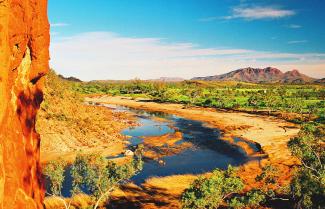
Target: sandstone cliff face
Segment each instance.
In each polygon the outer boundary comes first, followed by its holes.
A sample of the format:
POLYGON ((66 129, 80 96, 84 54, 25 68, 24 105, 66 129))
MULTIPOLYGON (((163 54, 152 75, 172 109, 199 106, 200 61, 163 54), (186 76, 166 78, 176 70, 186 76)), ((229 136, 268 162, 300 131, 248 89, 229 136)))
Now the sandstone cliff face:
POLYGON ((40 139, 39 135, 35 132, 35 119, 36 113, 43 99, 42 87, 43 77, 49 69, 48 65, 49 55, 48 51, 49 45, 49 25, 47 17, 47 0, 0 0, 0 209, 22 209, 26 208, 30 209, 43 208, 42 201, 44 195, 40 173, 39 155, 40 139))

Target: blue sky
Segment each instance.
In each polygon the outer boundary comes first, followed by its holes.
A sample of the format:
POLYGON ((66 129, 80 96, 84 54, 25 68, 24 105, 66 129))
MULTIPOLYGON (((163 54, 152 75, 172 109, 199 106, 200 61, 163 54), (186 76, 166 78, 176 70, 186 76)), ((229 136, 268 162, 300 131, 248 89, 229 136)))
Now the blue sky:
POLYGON ((129 79, 137 77, 145 79, 163 76, 178 76, 186 78, 224 73, 238 68, 251 66, 256 67, 274 66, 284 71, 295 69, 315 77, 325 77, 325 29, 323 21, 325 20, 325 1, 319 0, 188 0, 97 0, 90 1, 79 0, 49 0, 49 16, 51 24, 51 66, 57 71, 65 75, 73 75, 85 80, 100 79, 129 79))

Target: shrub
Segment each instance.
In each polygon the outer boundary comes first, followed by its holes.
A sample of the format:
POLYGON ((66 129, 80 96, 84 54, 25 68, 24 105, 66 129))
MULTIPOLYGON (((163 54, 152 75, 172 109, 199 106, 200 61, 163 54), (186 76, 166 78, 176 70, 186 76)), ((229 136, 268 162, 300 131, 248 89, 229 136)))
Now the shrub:
POLYGON ((210 177, 200 177, 193 182, 188 189, 183 192, 181 200, 184 209, 209 208, 217 208, 224 200, 232 195, 232 194, 240 192, 243 189, 244 185, 241 179, 237 177, 234 169, 230 165, 227 170, 223 171, 218 169, 214 170, 210 177))
POLYGON ((246 207, 253 208, 258 208, 265 200, 265 195, 259 190, 254 189, 254 190, 249 191, 248 193, 243 196, 239 197, 235 197, 231 199, 228 202, 229 207, 234 208, 242 208, 246 207))
POLYGON ((60 159, 56 161, 51 161, 47 163, 43 171, 43 176, 44 174, 46 178, 48 178, 50 185, 49 189, 51 193, 51 195, 60 196, 61 196, 61 191, 63 182, 65 177, 64 174, 66 163, 61 159, 60 159))
POLYGON ((72 193, 73 195, 78 194, 85 192, 93 196, 96 201, 94 209, 96 209, 100 203, 100 202, 105 201, 115 186, 130 178, 142 169, 143 164, 142 159, 143 146, 139 145, 135 151, 135 155, 131 162, 120 166, 113 162, 100 155, 95 154, 89 155, 78 155, 75 161, 72 166, 71 172, 72 180, 73 178, 72 185, 73 186, 72 193))
POLYGON ((324 166, 325 158, 325 125, 323 124, 309 123, 303 126, 297 137, 294 138, 289 141, 288 145, 293 155, 300 159, 302 164, 297 171, 296 174, 291 182, 291 193, 295 202, 295 208, 325 208, 325 164, 324 166))

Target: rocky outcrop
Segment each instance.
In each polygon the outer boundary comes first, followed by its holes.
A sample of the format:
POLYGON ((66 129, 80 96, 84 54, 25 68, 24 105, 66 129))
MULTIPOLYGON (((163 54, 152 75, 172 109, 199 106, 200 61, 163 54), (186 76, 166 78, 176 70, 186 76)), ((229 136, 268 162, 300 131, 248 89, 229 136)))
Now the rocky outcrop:
POLYGON ((49 25, 47 17, 47 0, 0 0, 0 113, 0 209, 34 209, 43 208, 42 203, 44 192, 42 188, 42 181, 40 169, 39 158, 40 137, 35 130, 35 119, 36 113, 43 99, 42 87, 43 77, 48 71, 49 49, 49 25))

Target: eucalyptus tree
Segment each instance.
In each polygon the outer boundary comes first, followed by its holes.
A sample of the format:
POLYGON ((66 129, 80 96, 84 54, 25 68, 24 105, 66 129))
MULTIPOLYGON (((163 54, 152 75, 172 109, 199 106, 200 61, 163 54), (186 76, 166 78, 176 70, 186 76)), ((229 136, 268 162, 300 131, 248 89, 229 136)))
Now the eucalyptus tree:
POLYGON ((292 196, 295 201, 295 208, 325 208, 325 125, 323 124, 309 123, 303 126, 297 137, 295 137, 289 141, 288 145, 293 155, 300 159, 301 165, 298 169, 291 183, 291 192, 292 196))
POLYGON ((192 183, 188 189, 186 189, 182 195, 181 200, 183 209, 196 209, 207 208, 211 209, 216 208, 228 198, 232 195, 239 192, 244 188, 244 184, 240 178, 236 174, 235 169, 230 166, 226 171, 215 169, 210 177, 205 177, 201 176, 192 183))
POLYGON ((43 174, 48 182, 49 187, 47 192, 45 193, 48 195, 62 202, 63 203, 65 208, 69 209, 71 204, 71 200, 67 202, 62 196, 61 192, 63 187, 63 183, 65 178, 65 171, 66 165, 67 165, 65 161, 61 159, 59 159, 55 161, 51 161, 47 163, 43 170, 43 174))
POLYGON ((94 209, 96 209, 101 203, 106 201, 111 193, 117 185, 122 183, 130 178, 141 170, 143 166, 142 156, 143 148, 140 144, 135 151, 134 158, 128 163, 122 165, 118 165, 110 160, 102 156, 97 154, 87 155, 78 155, 75 161, 72 166, 71 170, 72 182, 72 194, 74 195, 80 193, 86 193, 92 196, 95 200, 94 209))

